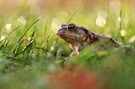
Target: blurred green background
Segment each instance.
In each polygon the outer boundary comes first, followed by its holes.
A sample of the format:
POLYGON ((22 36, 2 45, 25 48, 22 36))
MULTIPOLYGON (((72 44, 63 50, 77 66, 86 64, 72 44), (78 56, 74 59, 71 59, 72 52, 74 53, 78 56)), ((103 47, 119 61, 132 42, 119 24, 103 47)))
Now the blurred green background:
POLYGON ((69 44, 65 42, 61 39, 56 36, 55 33, 59 28, 61 24, 74 23, 79 26, 83 26, 97 33, 104 34, 113 38, 121 44, 135 46, 135 16, 134 18, 135 10, 135 0, 0 0, 0 89, 27 89, 25 88, 34 89, 56 89, 56 86, 61 87, 60 89, 79 89, 75 87, 81 87, 81 84, 86 84, 87 87, 83 88, 92 89, 135 89, 135 84, 134 86, 135 78, 135 64, 134 66, 135 58, 135 53, 131 53, 122 49, 106 50, 97 52, 94 45, 85 50, 78 56, 71 57, 69 61, 64 59, 69 56, 72 51, 69 46, 69 44), (93 73, 91 70, 97 73, 105 83, 104 84, 100 84, 101 82, 98 77, 96 81, 90 79, 93 78, 93 73), (86 83, 84 75, 90 76, 86 79, 91 82, 86 83), (80 85, 78 81, 74 81, 79 78, 83 81, 80 85), (94 87, 93 83, 95 84, 96 88, 91 88, 91 83, 94 87), (54 87, 51 85, 54 80, 54 87), (66 88, 61 85, 69 87, 71 88, 66 88), (56 82, 60 82, 59 86, 56 82), (69 82, 72 81, 73 85, 69 82), (86 70, 86 72, 81 70, 86 70), (106 87, 101 87, 103 85, 106 87), (80 71, 78 74, 78 70, 80 71), (63 75, 65 76, 63 79, 63 75))

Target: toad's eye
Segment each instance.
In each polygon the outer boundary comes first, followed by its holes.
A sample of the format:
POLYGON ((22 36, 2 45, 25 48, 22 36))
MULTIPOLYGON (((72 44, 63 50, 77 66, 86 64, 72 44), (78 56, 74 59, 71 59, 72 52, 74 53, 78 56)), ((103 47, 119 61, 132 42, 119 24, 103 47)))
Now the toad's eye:
POLYGON ((75 24, 69 24, 68 27, 68 29, 72 31, 75 30, 76 26, 75 24))

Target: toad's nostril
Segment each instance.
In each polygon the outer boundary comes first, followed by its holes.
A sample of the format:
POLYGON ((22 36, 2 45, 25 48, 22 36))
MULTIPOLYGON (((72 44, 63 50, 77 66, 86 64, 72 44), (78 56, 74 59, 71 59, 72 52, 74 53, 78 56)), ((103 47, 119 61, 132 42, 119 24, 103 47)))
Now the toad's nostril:
POLYGON ((61 29, 60 29, 55 33, 58 35, 64 34, 65 32, 65 30, 61 29))

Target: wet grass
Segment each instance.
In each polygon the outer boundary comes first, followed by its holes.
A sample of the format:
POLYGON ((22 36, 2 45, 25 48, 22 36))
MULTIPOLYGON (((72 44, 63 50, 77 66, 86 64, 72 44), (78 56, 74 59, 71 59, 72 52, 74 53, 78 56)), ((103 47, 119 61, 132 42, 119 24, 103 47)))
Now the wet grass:
MULTIPOLYGON (((59 38, 55 35, 55 31, 57 31, 59 26, 64 23, 75 23, 78 25, 83 26, 96 32, 102 34, 108 35, 112 37, 120 43, 125 45, 126 44, 130 45, 135 46, 135 39, 133 38, 135 34, 134 31, 135 27, 134 24, 135 22, 133 13, 131 13, 132 9, 126 7, 122 7, 120 13, 113 13, 106 9, 100 10, 96 10, 92 12, 85 11, 81 10, 77 10, 72 12, 66 11, 62 12, 60 11, 53 13, 48 13, 40 17, 40 19, 38 14, 32 15, 31 14, 23 15, 27 23, 24 25, 17 21, 20 15, 10 16, 11 17, 5 16, 0 16, 2 19, 0 22, 0 34, 1 38, 0 45, 0 89, 25 89, 27 88, 32 89, 36 89, 43 88, 44 89, 49 87, 49 79, 48 75, 54 74, 65 68, 70 66, 80 68, 86 69, 87 71, 92 70, 96 71, 101 75, 103 79, 107 81, 106 85, 111 89, 133 89, 135 88, 134 84, 135 80, 134 74, 135 68, 134 61, 135 57, 134 53, 128 53, 122 49, 115 50, 96 51, 94 45, 85 50, 78 56, 74 56, 68 61, 63 58, 70 56, 71 50, 66 42, 59 38), (6 30, 9 30, 5 26, 7 22, 11 24, 12 28, 12 31, 8 33, 6 30), (97 18, 99 14, 100 16, 99 21, 96 25, 97 18), (5 37, 3 40, 2 36, 5 37), (120 20, 117 19, 120 18, 120 20), (11 19, 11 21, 8 20, 11 19), (107 18, 106 16, 107 13, 107 18)), ((20 19, 23 21, 24 19, 20 19)))

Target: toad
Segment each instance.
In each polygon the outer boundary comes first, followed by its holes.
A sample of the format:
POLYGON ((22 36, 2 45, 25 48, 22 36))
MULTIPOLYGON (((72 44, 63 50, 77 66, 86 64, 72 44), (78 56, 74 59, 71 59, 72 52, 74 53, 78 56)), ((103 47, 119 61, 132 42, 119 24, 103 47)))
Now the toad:
POLYGON ((80 54, 81 51, 88 46, 93 45, 91 44, 95 44, 97 43, 99 48, 102 49, 108 48, 109 47, 113 47, 115 48, 120 46, 121 45, 112 38, 104 35, 98 34, 92 31, 87 29, 87 28, 81 26, 77 26, 73 23, 70 24, 62 24, 60 28, 56 33, 56 35, 62 39, 70 44, 70 48, 74 51, 75 54, 80 54))

